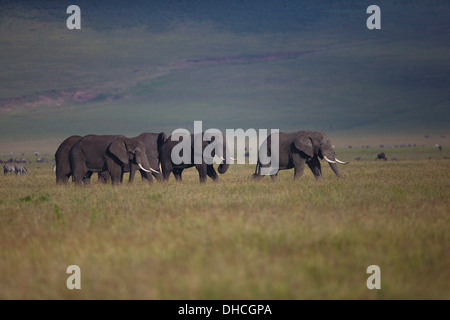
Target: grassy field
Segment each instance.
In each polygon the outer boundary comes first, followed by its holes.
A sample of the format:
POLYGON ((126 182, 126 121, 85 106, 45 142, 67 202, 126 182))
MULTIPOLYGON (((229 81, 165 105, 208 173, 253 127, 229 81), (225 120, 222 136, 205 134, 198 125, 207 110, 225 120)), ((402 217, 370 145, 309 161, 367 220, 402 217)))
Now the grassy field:
MULTIPOLYGON (((172 176, 169 183, 149 186, 138 180, 133 184, 116 187, 94 183, 91 188, 57 187, 51 164, 30 164, 28 176, 0 175, 0 299, 449 299, 450 275, 450 164, 448 151, 390 149, 399 161, 372 161, 378 150, 367 151, 362 161, 353 161, 347 166, 340 168, 345 178, 339 179, 324 165, 324 181, 316 182, 309 171, 299 181, 292 181, 293 170, 281 172, 276 182, 267 178, 257 182, 250 179, 254 165, 235 165, 216 183, 199 184, 196 169, 186 170, 182 184, 176 184, 172 176), (81 290, 68 290, 66 268, 74 264, 81 268, 81 290), (381 290, 368 290, 366 268, 377 264, 381 270, 381 290)), ((338 153, 340 158, 351 160, 362 150, 343 150, 338 153)))

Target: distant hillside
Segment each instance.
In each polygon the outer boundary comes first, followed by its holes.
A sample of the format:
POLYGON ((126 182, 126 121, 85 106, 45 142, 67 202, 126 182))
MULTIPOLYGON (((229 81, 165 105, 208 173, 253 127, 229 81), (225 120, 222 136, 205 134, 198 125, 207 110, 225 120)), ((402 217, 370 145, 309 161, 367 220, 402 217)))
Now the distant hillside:
POLYGON ((51 1, 40 2, 26 1, 1 2, 0 10, 0 145, 12 140, 57 139, 73 134, 102 133, 121 133, 132 135, 145 131, 171 131, 177 127, 191 128, 194 120, 204 120, 204 128, 277 128, 283 131, 292 131, 300 128, 322 130, 340 137, 360 137, 366 135, 413 135, 422 137, 427 134, 450 136, 450 59, 449 1, 378 1, 382 15, 382 30, 367 30, 366 25, 368 1, 198 1, 76 1, 81 9, 81 30, 67 30, 66 25, 66 8, 71 2, 51 1))

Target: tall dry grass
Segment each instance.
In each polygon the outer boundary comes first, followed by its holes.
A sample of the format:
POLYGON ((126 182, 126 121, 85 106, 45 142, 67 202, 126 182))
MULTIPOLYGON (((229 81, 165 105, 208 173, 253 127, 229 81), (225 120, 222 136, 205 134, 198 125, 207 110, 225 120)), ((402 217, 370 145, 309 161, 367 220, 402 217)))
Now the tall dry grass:
POLYGON ((0 176, 0 299, 449 299, 450 259, 449 209, 450 205, 450 163, 443 159, 387 162, 361 161, 342 168, 344 179, 336 178, 328 167, 324 167, 324 180, 317 183, 309 171, 298 181, 292 181, 293 171, 281 172, 276 182, 266 178, 261 181, 252 181, 253 166, 235 165, 216 183, 199 184, 196 169, 185 170, 183 184, 176 184, 172 176, 169 183, 148 186, 137 179, 134 184, 116 187, 94 183, 91 188, 56 187, 52 170, 44 168, 31 168, 28 176, 0 176), (73 264, 81 267, 81 290, 69 290, 66 286, 66 267, 73 264), (381 290, 368 290, 366 268, 374 264, 381 267, 381 290))

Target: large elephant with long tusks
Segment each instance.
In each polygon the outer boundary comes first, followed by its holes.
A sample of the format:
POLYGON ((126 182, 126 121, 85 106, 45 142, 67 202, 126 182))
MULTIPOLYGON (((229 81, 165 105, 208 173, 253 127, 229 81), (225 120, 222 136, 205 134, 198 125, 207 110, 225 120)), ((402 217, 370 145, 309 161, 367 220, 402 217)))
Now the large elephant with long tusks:
POLYGON ((112 184, 120 184, 123 180, 123 174, 128 167, 132 164, 137 165, 142 171, 159 173, 159 171, 151 168, 145 152, 145 147, 142 141, 137 138, 128 138, 122 135, 88 135, 81 138, 72 148, 69 153, 69 160, 74 182, 80 186, 84 181, 85 186, 90 183, 90 177, 93 172, 101 172, 108 171, 112 184))
MULTIPOLYGON (((304 171, 306 163, 318 181, 322 178, 322 171, 319 159, 327 161, 335 174, 339 177, 342 177, 336 164, 347 164, 349 163, 337 159, 331 143, 328 137, 323 132, 305 131, 299 131, 292 133, 279 133, 270 135, 266 140, 267 146, 267 157, 274 157, 275 148, 271 146, 278 137, 278 167, 271 172, 272 179, 276 178, 279 170, 284 170, 294 168, 294 179, 300 178, 304 171)), ((267 168, 271 167, 271 163, 262 163, 259 159, 253 176, 256 178, 262 177, 261 172, 261 168, 267 168)))
MULTIPOLYGON (((134 138, 142 141, 144 145, 147 158, 149 162, 150 167, 154 168, 158 168, 160 164, 159 159, 159 153, 161 148, 167 137, 164 132, 156 133, 145 132, 134 138)), ((152 176, 156 178, 157 181, 163 181, 162 172, 157 173, 153 172, 149 173, 142 170, 135 164, 131 163, 130 168, 129 183, 133 182, 135 173, 138 169, 140 171, 142 179, 150 183, 154 182, 152 176)))

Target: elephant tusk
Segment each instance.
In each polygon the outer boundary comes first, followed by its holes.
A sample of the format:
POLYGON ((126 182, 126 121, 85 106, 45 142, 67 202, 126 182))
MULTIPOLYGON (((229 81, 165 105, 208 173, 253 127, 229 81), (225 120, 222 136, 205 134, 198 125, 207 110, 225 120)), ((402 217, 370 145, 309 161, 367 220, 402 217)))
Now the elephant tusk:
POLYGON ((336 158, 335 157, 335 161, 340 164, 349 164, 349 162, 344 162, 336 158))
POLYGON ((155 173, 160 173, 160 171, 155 170, 150 167, 150 170, 154 172, 155 173))
POLYGON ((329 159, 325 156, 324 155, 324 159, 328 162, 334 164, 336 164, 336 161, 333 161, 329 159))
MULTIPOLYGON (((231 157, 229 157, 231 161, 235 161, 238 159, 234 159, 236 158, 229 156, 231 157)), ((225 162, 227 160, 221 156, 220 159, 225 162)))
POLYGON ((150 170, 145 169, 139 162, 138 164, 139 168, 144 171, 149 173, 152 172, 158 173, 160 172, 153 169, 150 167, 150 170))

